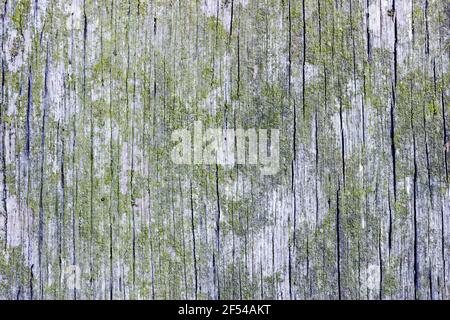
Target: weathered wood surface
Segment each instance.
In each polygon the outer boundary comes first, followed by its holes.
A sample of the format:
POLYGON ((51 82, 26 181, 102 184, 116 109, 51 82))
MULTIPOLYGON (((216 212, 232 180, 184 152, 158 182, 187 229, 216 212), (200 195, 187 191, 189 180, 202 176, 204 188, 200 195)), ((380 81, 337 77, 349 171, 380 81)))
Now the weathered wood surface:
POLYGON ((1 206, 0 297, 8 299, 143 299, 190 298, 234 299, 243 298, 304 299, 449 299, 450 191, 449 185, 450 125, 448 104, 449 84, 449 4, 440 0, 193 0, 187 1, 97 0, 1 0, 1 63, 0 164, 1 206), (206 127, 280 129, 280 169, 276 175, 261 176, 259 166, 175 165, 171 159, 171 133, 178 128, 191 128, 197 119, 206 127))

